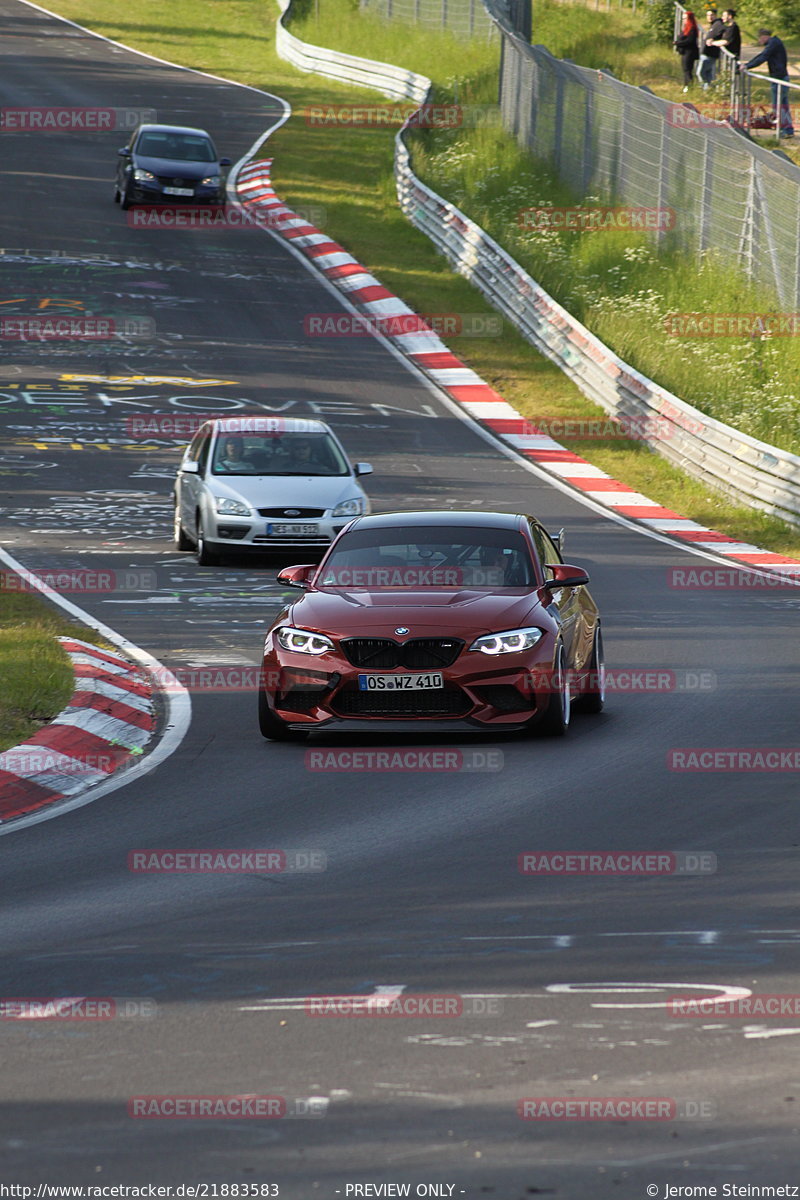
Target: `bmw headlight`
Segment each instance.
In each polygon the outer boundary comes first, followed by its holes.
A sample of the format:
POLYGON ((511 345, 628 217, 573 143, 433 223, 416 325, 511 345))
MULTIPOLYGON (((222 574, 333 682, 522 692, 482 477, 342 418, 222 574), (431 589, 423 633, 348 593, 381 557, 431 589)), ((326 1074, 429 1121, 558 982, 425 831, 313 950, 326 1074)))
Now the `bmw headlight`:
POLYGON ((481 636, 470 646, 470 651, 478 651, 491 656, 509 653, 523 652, 534 647, 543 636, 543 630, 534 627, 508 631, 481 636))
POLYGON ((332 641, 327 637, 321 634, 293 628, 288 626, 279 628, 275 633, 275 637, 282 648, 290 651, 315 655, 323 654, 334 649, 332 641))
POLYGON ((346 516, 351 517, 362 515, 364 511, 364 501, 360 496, 340 503, 332 510, 332 517, 342 517, 346 516))
POLYGON ((143 169, 135 169, 133 173, 134 180, 138 182, 156 182, 156 176, 152 173, 143 169))
POLYGON ((251 516, 251 509, 245 504, 233 499, 225 497, 216 497, 216 504, 217 512, 221 514, 247 516, 251 516))

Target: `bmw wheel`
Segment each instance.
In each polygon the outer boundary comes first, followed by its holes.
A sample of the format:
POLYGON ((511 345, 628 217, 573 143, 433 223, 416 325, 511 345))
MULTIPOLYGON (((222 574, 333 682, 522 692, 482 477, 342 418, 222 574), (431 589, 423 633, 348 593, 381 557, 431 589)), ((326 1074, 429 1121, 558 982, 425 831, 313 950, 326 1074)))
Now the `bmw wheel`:
POLYGON ((595 714, 601 712, 604 706, 605 696, 605 667, 602 634, 599 622, 595 629, 592 653, 588 673, 588 686, 575 701, 575 707, 584 713, 595 714))
POLYGON ((569 727, 571 704, 569 673, 566 666, 566 657, 563 646, 559 642, 551 676, 548 706, 543 717, 535 728, 542 736, 560 737, 565 735, 569 727))

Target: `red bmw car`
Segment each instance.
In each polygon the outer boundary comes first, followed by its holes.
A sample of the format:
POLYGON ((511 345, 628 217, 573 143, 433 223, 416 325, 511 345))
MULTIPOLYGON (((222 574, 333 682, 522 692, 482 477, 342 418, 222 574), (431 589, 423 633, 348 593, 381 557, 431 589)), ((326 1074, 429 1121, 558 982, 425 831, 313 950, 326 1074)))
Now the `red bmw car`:
POLYGON ((588 576, 581 568, 563 563, 557 543, 536 519, 525 515, 451 511, 390 513, 357 518, 344 527, 319 564, 288 567, 277 576, 280 582, 302 589, 304 594, 282 611, 266 635, 259 706, 260 731, 267 739, 292 740, 314 731, 372 731, 535 730, 558 736, 566 733, 572 706, 599 713, 604 699, 603 649, 598 609, 587 590, 588 576))

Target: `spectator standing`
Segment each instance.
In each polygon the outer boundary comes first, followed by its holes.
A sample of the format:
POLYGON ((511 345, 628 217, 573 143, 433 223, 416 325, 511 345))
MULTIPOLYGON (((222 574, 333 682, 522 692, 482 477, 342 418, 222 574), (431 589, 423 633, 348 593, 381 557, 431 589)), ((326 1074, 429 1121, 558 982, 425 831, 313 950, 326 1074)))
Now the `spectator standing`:
POLYGON ((713 44, 718 48, 727 50, 738 62, 741 52, 741 34, 740 29, 735 19, 737 12, 733 9, 725 9, 722 14, 722 19, 724 30, 722 36, 713 44))
POLYGON ((680 33, 674 43, 676 51, 680 54, 684 81, 683 93, 687 93, 693 81, 694 68, 699 56, 699 30, 695 16, 691 10, 686 10, 680 33))
MULTIPOLYGON (((789 81, 786 49, 783 42, 768 29, 762 27, 758 34, 758 41, 762 48, 761 52, 742 65, 744 69, 751 69, 766 62, 769 74, 773 80, 789 81)), ((773 108, 776 114, 776 122, 780 120, 780 137, 791 138, 794 134, 788 96, 789 89, 776 82, 771 82, 773 108)))
POLYGON ((697 69, 697 74, 704 90, 708 89, 715 77, 720 55, 720 50, 714 43, 722 37, 725 28, 722 21, 718 16, 716 8, 710 7, 707 11, 706 15, 708 27, 703 35, 697 69))

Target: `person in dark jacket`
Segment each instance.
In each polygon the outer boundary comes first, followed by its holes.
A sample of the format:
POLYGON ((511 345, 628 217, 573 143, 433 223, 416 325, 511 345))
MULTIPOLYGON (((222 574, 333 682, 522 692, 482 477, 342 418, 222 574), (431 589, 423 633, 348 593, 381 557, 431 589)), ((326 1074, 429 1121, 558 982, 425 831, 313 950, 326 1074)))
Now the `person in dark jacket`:
POLYGON ((697 22, 692 11, 686 10, 680 33, 674 43, 676 51, 680 54, 683 74, 684 87, 682 91, 687 92, 693 81, 694 67, 699 55, 699 32, 697 22))
MULTIPOLYGON (((789 81, 786 49, 781 39, 773 34, 771 30, 762 27, 758 34, 758 41, 762 48, 761 52, 742 65, 743 69, 751 69, 766 62, 769 76, 774 80, 789 81)), ((794 133, 789 103, 789 89, 781 86, 779 82, 771 82, 773 107, 777 116, 780 106, 780 136, 786 138, 794 137, 794 133)))
POLYGON ((741 55, 741 34, 740 29, 735 19, 737 12, 733 9, 725 9, 722 14, 722 19, 724 30, 722 36, 713 43, 718 48, 727 50, 737 61, 741 55))
POLYGON ((706 90, 714 80, 718 66, 720 55, 720 49, 715 44, 722 36, 725 28, 722 21, 717 14, 716 8, 710 7, 707 11, 707 17, 708 27, 702 37, 700 48, 700 56, 697 69, 697 75, 701 82, 703 89, 706 90))

